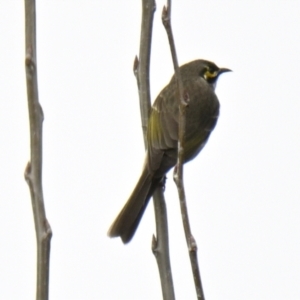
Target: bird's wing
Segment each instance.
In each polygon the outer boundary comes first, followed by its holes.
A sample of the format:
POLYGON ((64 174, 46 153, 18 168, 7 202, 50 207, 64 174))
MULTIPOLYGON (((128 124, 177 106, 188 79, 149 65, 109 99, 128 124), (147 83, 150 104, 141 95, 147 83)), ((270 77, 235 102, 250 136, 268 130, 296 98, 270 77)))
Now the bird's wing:
POLYGON ((157 170, 161 165, 162 158, 166 150, 177 149, 178 133, 178 106, 174 103, 176 103, 176 88, 175 84, 170 84, 164 88, 158 96, 153 104, 148 126, 148 161, 150 169, 153 171, 157 170))

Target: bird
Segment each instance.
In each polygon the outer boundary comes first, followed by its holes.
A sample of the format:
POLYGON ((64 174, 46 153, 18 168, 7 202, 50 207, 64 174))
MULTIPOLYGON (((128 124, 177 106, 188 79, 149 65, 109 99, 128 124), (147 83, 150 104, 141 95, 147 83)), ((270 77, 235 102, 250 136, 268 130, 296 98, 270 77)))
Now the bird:
MULTIPOLYGON (((128 243, 134 235, 147 206, 155 190, 164 180, 166 174, 170 169, 176 165, 178 152, 179 107, 177 93, 176 75, 174 74, 169 82, 158 95, 152 106, 147 129, 147 149, 141 175, 131 195, 109 229, 108 234, 109 237, 120 237, 124 244, 128 243)), ((179 68, 184 91, 189 95, 189 101, 186 110, 185 140, 183 157, 185 163, 196 157, 205 145, 218 120, 220 104, 215 92, 216 84, 220 75, 231 70, 226 68, 220 68, 213 62, 201 59, 186 63, 179 68)))

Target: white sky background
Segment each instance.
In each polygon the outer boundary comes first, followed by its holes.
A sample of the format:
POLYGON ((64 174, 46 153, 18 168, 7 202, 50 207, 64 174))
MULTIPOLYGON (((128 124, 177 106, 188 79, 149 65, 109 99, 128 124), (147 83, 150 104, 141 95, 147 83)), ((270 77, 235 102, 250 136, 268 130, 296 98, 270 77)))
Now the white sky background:
MULTIPOLYGON (((200 266, 205 295, 208 300, 273 299, 300 299, 300 185, 300 144, 299 55, 300 3, 296 1, 173 1, 172 21, 180 64, 200 57, 211 60, 221 67, 231 68, 234 72, 222 75, 216 91, 221 103, 221 115, 216 128, 202 153, 185 168, 185 180, 192 230, 198 244, 200 266)), ((142 167, 144 155, 136 81, 132 71, 133 60, 139 49, 141 8, 140 1, 66 1, 37 1, 38 80, 40 101, 45 115, 44 129, 43 180, 47 215, 53 231, 51 247, 50 299, 60 300, 111 299, 161 299, 161 290, 156 263, 151 251, 151 237, 155 231, 152 202, 148 208, 135 237, 130 244, 124 246, 119 239, 107 239, 106 232, 134 187, 142 167)), ((29 190, 23 175, 25 166, 29 158, 29 135, 24 60, 24 1, 0 1, 0 139, 1 189, 0 212, 0 299, 35 299, 36 255, 35 235, 29 190)), ((177 194, 170 172, 166 193, 169 221, 172 269, 177 299, 196 299, 182 226, 177 194)), ((161 12, 164 1, 157 1, 157 10, 155 15, 151 67, 151 90, 153 99, 169 80, 173 70, 166 34, 161 23, 161 12)))

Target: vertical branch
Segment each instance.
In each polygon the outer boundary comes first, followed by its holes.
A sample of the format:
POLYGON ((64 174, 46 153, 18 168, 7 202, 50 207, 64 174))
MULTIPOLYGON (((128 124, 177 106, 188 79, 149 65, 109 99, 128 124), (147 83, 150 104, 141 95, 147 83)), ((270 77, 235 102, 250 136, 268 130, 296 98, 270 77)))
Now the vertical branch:
POLYGON ((142 18, 140 42, 139 60, 136 56, 134 64, 134 73, 137 79, 138 87, 139 91, 140 107, 141 118, 145 149, 147 150, 147 133, 148 121, 150 113, 151 107, 150 84, 150 58, 151 50, 152 32, 153 18, 156 7, 155 0, 142 0, 142 18))
POLYGON ((197 244, 191 232, 187 208, 183 178, 184 149, 185 137, 186 111, 186 106, 188 105, 189 99, 188 91, 184 91, 179 68, 171 24, 171 0, 168 0, 168 6, 163 8, 162 21, 167 33, 169 41, 172 56, 176 79, 178 98, 179 112, 178 155, 177 163, 174 172, 174 180, 177 186, 179 197, 184 230, 188 248, 197 296, 198 299, 204 299, 204 294, 201 281, 197 255, 197 244))
MULTIPOLYGON (((147 134, 148 120, 150 113, 151 106, 149 73, 152 31, 153 17, 156 6, 154 0, 142 0, 142 17, 139 60, 136 56, 134 63, 134 73, 136 77, 139 90, 139 94, 144 144, 147 151, 147 134)), ((166 206, 163 193, 163 189, 161 186, 156 189, 153 196, 156 225, 156 239, 153 235, 152 246, 152 250, 157 262, 159 271, 163 296, 163 300, 171 300, 175 299, 170 261, 169 255, 168 234, 167 217, 166 206)))
POLYGON ((43 196, 42 183, 42 134, 43 112, 38 100, 37 68, 36 51, 36 35, 35 0, 25 0, 25 33, 26 37, 25 62, 29 116, 30 130, 30 143, 31 157, 25 169, 25 179, 29 186, 34 217, 37 245, 37 280, 36 299, 40 300, 44 300, 48 299, 49 281, 49 268, 50 246, 50 242, 52 234, 50 226, 46 218, 43 196))

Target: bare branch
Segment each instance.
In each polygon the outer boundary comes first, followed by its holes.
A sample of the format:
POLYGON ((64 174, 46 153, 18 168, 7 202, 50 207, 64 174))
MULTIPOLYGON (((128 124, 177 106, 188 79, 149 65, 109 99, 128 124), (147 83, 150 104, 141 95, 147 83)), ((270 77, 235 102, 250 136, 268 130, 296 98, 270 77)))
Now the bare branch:
POLYGON ((42 183, 42 134, 43 112, 38 100, 37 68, 36 55, 36 29, 35 4, 35 0, 25 0, 25 12, 26 56, 25 61, 27 88, 28 105, 30 126, 30 140, 31 158, 25 170, 25 179, 29 185, 33 210, 37 243, 37 280, 36 299, 40 300, 44 300, 48 299, 49 281, 49 268, 50 244, 52 233, 50 226, 46 218, 43 196, 42 183))
MULTIPOLYGON (((147 129, 151 106, 149 73, 152 31, 153 17, 156 6, 154 0, 142 0, 142 19, 140 43, 140 48, 139 61, 136 56, 134 64, 134 73, 136 77, 139 90, 140 106, 145 149, 147 149, 147 129)), ((165 202, 162 188, 161 186, 156 189, 153 196, 156 224, 156 239, 153 235, 152 250, 156 259, 159 271, 163 296, 163 300, 171 300, 175 299, 171 268, 169 254, 168 236, 167 215, 165 202)))
POLYGON ((159 186, 155 191, 153 195, 154 203, 156 226, 156 238, 153 234, 152 245, 152 251, 155 256, 157 263, 159 271, 162 290, 164 300, 174 300, 175 296, 173 284, 172 273, 169 254, 169 244, 168 229, 167 214, 166 203, 164 198, 163 187, 159 186))
POLYGON ((191 232, 187 208, 183 178, 184 149, 186 116, 186 107, 189 101, 189 97, 188 92, 183 90, 183 86, 177 58, 171 23, 171 0, 168 0, 168 6, 163 8, 162 17, 162 21, 167 33, 171 50, 177 85, 178 94, 179 116, 179 126, 178 157, 176 166, 174 172, 174 180, 177 186, 180 202, 182 218, 191 263, 196 291, 198 299, 204 299, 204 294, 201 281, 197 257, 197 247, 196 242, 191 232))
POLYGON ((148 120, 150 113, 151 108, 150 85, 150 74, 149 76, 151 47, 152 31, 153 17, 156 7, 155 0, 142 0, 142 22, 141 27, 140 46, 139 59, 135 59, 136 73, 138 82, 140 105, 141 117, 145 148, 147 151, 147 132, 148 120))

